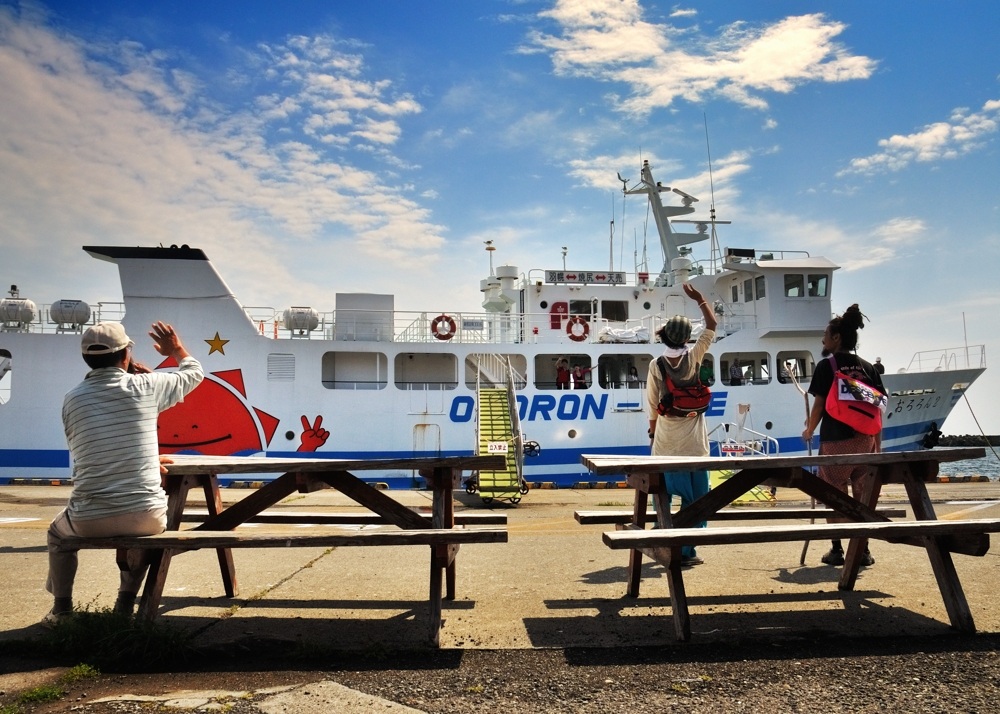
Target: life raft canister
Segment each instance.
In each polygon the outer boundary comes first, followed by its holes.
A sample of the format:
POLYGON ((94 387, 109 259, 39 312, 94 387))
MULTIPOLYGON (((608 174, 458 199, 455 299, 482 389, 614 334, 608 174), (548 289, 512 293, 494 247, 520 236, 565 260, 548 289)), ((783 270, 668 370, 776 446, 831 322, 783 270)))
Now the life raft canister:
POLYGON ((576 342, 580 342, 586 340, 589 334, 589 322, 578 316, 573 316, 568 320, 566 328, 567 333, 570 339, 576 342))
POLYGON ((453 318, 445 314, 441 314, 432 320, 430 328, 432 335, 439 340, 450 340, 456 332, 456 324, 453 318))

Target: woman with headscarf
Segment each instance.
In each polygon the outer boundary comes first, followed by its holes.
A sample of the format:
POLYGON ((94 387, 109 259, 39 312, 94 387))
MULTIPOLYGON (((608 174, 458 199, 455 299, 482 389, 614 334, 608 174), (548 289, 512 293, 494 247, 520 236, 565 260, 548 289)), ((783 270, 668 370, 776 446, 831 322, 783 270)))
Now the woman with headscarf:
MULTIPOLYGON (((707 456, 709 452, 706 421, 703 413, 687 417, 660 415, 657 408, 665 388, 664 381, 655 358, 649 365, 646 392, 649 420, 649 435, 652 441, 652 454, 671 456, 707 456)), ((663 354, 670 379, 679 385, 688 385, 698 381, 698 371, 703 358, 714 339, 717 322, 713 311, 700 292, 688 283, 683 286, 686 294, 698 304, 705 322, 705 329, 693 345, 688 344, 692 330, 691 320, 682 315, 676 315, 657 331, 658 338, 665 346, 663 354)), ((709 489, 708 471, 667 472, 664 477, 668 506, 674 495, 679 496, 682 509, 707 493, 709 489)), ((697 565, 703 562, 692 546, 683 546, 681 566, 697 565)))

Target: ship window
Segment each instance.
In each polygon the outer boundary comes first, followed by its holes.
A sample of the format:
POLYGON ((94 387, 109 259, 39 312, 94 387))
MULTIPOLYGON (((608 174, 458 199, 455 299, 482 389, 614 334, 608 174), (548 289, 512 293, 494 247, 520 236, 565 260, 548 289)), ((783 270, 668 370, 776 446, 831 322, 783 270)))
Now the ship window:
POLYGON ((449 353, 404 353, 396 356, 394 367, 394 384, 401 389, 410 391, 417 390, 435 391, 456 389, 458 385, 458 364, 456 355, 449 353))
POLYGON ((592 365, 590 356, 586 354, 540 354, 535 357, 534 372, 534 386, 540 390, 550 390, 579 388, 583 389, 588 387, 592 381, 596 381, 596 375, 592 375, 590 369, 592 365), (581 366, 583 373, 581 382, 584 386, 577 387, 572 375, 573 367, 577 365, 581 366), (564 366, 569 372, 569 376, 561 380, 559 378, 560 368, 557 364, 564 360, 564 366))
POLYGON ((479 386, 487 388, 505 387, 507 383, 507 365, 509 360, 515 389, 520 390, 526 388, 527 359, 524 355, 516 354, 472 353, 465 358, 465 385, 471 389, 477 389, 477 377, 479 386))
POLYGON ((330 389, 359 391, 360 390, 378 390, 386 388, 388 371, 386 355, 381 353, 359 352, 328 352, 323 355, 321 367, 323 387, 330 389))
POLYGON ((755 283, 756 299, 760 299, 764 298, 766 294, 765 289, 765 285, 766 281, 765 276, 757 276, 755 279, 755 283))
POLYGON ((767 352, 752 352, 750 353, 724 353, 719 360, 721 377, 724 384, 735 386, 742 384, 766 384, 770 382, 770 359, 767 352), (738 375, 735 380, 731 368, 738 360, 738 375))
POLYGON ((749 302, 753 300, 753 279, 746 279, 743 284, 744 294, 744 302, 749 302))
POLYGON ((10 351, 0 348, 0 405, 6 404, 10 400, 12 376, 12 355, 10 351))
POLYGON ((710 354, 706 354, 703 359, 699 371, 699 377, 702 383, 709 386, 713 385, 715 382, 715 378, 714 357, 710 354))
POLYGON ((732 297, 731 302, 734 303, 738 302, 739 298, 738 291, 738 287, 735 283, 731 288, 732 292, 732 297))
POLYGON ((778 352, 777 356, 778 372, 778 382, 792 384, 796 380, 803 389, 807 389, 813 373, 815 364, 812 354, 806 350, 778 352))
POLYGON ((828 286, 829 276, 824 274, 807 275, 808 279, 808 297, 826 297, 828 293, 828 286))
POLYGON ((804 279, 802 275, 798 274, 784 274, 784 280, 785 296, 789 298, 796 298, 804 296, 804 279))
MULTIPOLYGON (((654 356, 647 353, 637 353, 635 354, 606 354, 599 357, 596 380, 601 387, 607 389, 644 389, 648 373, 648 367, 654 356)), ((636 400, 640 400, 640 396, 636 396, 636 400)))
POLYGON ((610 322, 625 322, 628 318, 628 303, 625 301, 601 301, 601 317, 610 322))
POLYGON ((569 315, 581 315, 592 316, 593 312, 593 303, 589 300, 571 300, 569 303, 569 315))

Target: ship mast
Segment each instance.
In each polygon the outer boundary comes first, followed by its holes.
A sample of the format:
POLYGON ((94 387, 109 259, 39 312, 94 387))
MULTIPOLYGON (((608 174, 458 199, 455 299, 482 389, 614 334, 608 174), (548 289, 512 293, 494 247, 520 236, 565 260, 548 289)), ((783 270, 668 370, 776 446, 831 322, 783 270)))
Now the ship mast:
POLYGON ((644 160, 639 184, 632 188, 623 187, 623 191, 626 195, 633 194, 646 194, 653 214, 665 260, 655 284, 659 286, 668 286, 672 284, 671 265, 675 259, 682 257, 681 247, 708 238, 706 233, 676 233, 671 226, 671 219, 678 216, 692 214, 696 209, 691 205, 699 200, 678 189, 665 186, 654 181, 648 160, 644 160), (681 197, 683 206, 664 206, 659 193, 671 191, 681 197))

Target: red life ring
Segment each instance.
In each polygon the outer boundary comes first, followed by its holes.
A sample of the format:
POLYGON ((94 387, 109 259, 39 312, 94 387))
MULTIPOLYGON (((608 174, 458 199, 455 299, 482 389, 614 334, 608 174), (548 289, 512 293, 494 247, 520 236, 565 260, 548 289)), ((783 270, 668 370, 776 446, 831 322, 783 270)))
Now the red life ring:
POLYGON ((454 319, 445 314, 441 314, 432 320, 430 328, 432 335, 439 340, 450 340, 454 335, 457 329, 454 319))
POLYGON ((588 338, 589 332, 589 322, 578 316, 573 316, 568 320, 566 328, 567 333, 570 339, 576 342, 584 341, 588 338), (575 328, 579 326, 579 331, 575 328))

